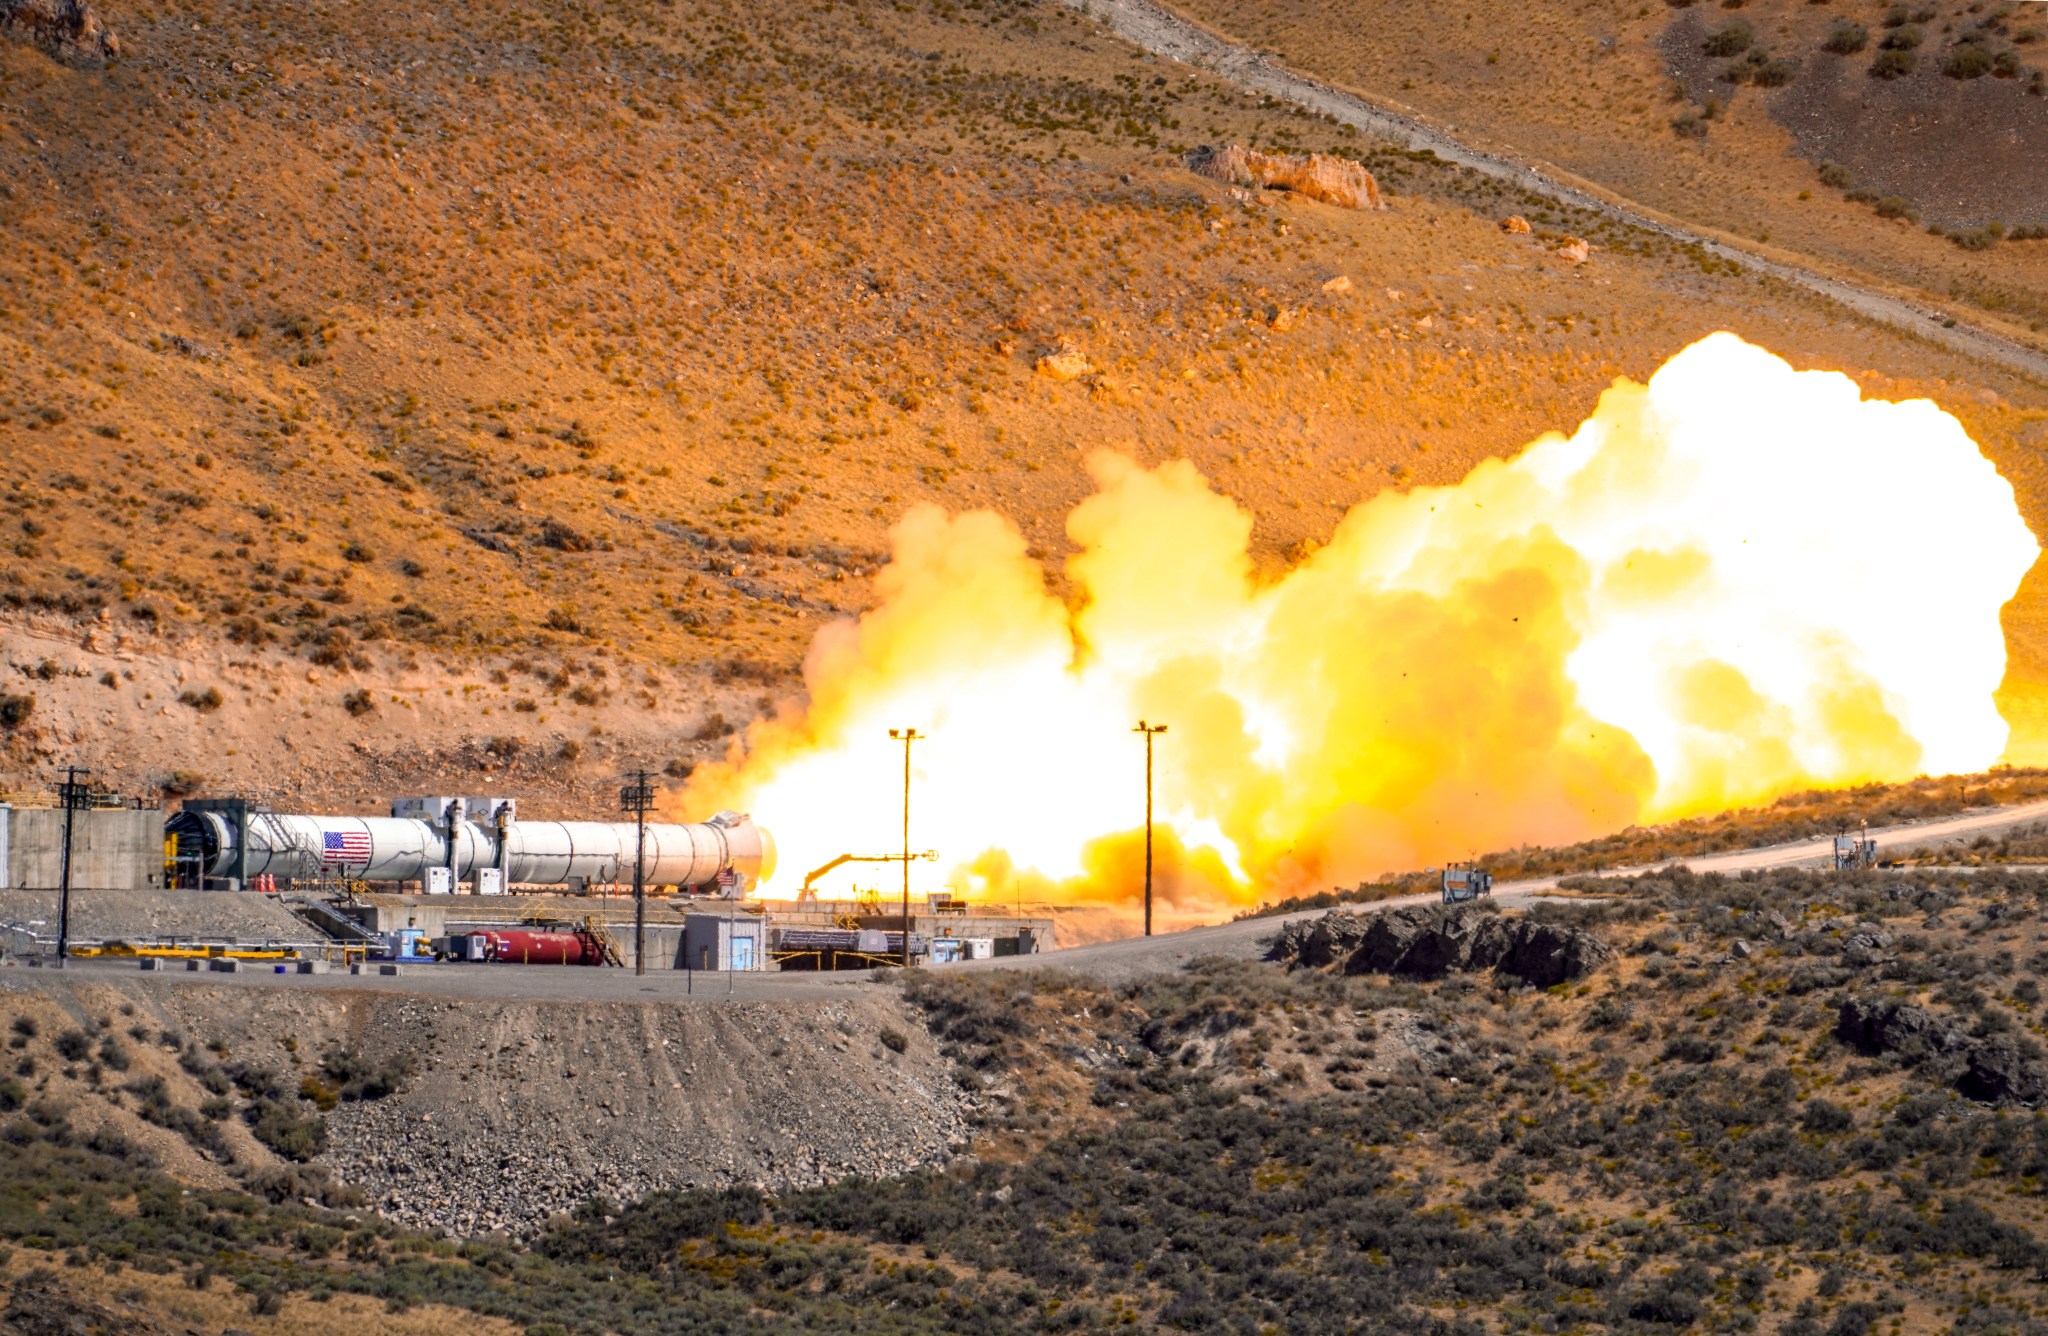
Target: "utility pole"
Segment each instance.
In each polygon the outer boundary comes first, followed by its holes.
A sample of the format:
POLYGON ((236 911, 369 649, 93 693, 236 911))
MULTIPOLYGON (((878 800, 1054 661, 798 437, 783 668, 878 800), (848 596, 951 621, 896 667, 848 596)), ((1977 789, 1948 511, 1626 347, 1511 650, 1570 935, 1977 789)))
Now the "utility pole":
POLYGON ((1132 731, 1144 734, 1146 759, 1145 768, 1145 872, 1144 895, 1144 936, 1152 936, 1153 916, 1153 745, 1155 737, 1168 731, 1167 725, 1148 725, 1142 718, 1132 731))
POLYGON ((644 975, 645 921, 645 836, 646 814, 652 807, 654 796, 650 773, 644 770, 630 772, 632 782, 620 790, 622 809, 635 815, 636 821, 636 855, 634 871, 635 931, 635 976, 644 975))
POLYGON ((90 785, 79 782, 79 775, 91 773, 71 766, 66 772, 66 779, 59 787, 59 797, 65 812, 64 831, 60 870, 60 911, 57 950, 57 965, 62 968, 68 959, 69 933, 69 909, 72 875, 72 854, 75 813, 90 806, 90 785))
POLYGON ((911 925, 909 891, 909 873, 911 858, 909 835, 910 792, 911 784, 911 744, 926 737, 914 728, 888 730, 890 737, 903 743, 904 755, 902 825, 902 966, 908 968, 911 963, 911 925))

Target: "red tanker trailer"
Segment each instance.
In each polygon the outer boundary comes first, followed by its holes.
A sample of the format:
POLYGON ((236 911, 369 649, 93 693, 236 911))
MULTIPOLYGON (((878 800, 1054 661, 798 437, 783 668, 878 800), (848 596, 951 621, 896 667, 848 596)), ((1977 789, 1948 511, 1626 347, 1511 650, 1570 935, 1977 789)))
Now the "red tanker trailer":
POLYGON ((470 934, 471 939, 481 938, 483 943, 482 960, 524 964, 558 964, 600 966, 606 963, 605 943, 594 933, 585 929, 562 931, 509 929, 484 931, 470 934))

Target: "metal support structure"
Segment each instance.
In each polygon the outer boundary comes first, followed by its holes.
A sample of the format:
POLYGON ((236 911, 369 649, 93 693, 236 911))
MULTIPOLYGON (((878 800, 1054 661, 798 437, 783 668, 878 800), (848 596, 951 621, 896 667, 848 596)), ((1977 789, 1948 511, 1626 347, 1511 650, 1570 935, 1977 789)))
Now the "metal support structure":
POLYGON ((904 755, 902 825, 902 858, 903 868, 902 891, 902 966, 908 968, 911 963, 911 928, 909 890, 911 854, 909 836, 910 793, 911 787, 911 744, 927 737, 913 728, 888 730, 890 737, 903 743, 904 755))
POLYGON ((636 849, 633 886, 635 909, 635 975, 644 975, 645 917, 645 833, 647 812, 653 807, 654 795, 650 771, 638 770, 630 774, 631 783, 623 787, 620 792, 622 810, 633 814, 636 822, 636 849))
POLYGON ((1168 731, 1167 725, 1149 725, 1141 719, 1133 731, 1145 735, 1145 871, 1144 894, 1144 936, 1151 937, 1153 926, 1153 743, 1155 737, 1168 731))
POLYGON ((57 947, 57 963, 61 967, 69 956, 69 916, 72 874, 72 854, 75 812, 91 808, 92 798, 89 784, 80 782, 79 775, 91 773, 69 766, 64 782, 59 786, 58 794, 65 812, 63 842, 60 867, 60 908, 57 947))

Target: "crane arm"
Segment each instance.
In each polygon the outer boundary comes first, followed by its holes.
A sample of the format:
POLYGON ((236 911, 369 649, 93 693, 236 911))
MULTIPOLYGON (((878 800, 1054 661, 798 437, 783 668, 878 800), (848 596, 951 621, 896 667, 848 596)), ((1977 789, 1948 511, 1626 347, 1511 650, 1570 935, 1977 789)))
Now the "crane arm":
MULTIPOLYGON (((861 855, 848 853, 840 855, 807 873, 799 891, 806 891, 822 876, 849 862, 903 862, 905 856, 901 854, 879 855, 861 855)), ((929 861, 937 861, 937 851, 932 850, 910 855, 912 859, 923 859, 929 861)))

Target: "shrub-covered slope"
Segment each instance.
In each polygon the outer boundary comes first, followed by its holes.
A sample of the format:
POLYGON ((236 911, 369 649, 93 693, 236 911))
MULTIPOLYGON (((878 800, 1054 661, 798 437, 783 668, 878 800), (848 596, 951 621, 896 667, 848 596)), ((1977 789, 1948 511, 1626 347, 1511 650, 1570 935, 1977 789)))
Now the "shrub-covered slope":
POLYGON ((567 1330, 1079 1331, 1113 1325, 1186 1331, 1337 1330, 1462 1333, 1576 1328, 1834 1333, 2031 1331, 2048 1263, 2048 1115, 1972 1078, 1988 1053, 2026 1080, 2043 1071, 2038 971, 2048 960, 2042 877, 1925 872, 1656 878, 1600 885, 1607 901, 1543 907, 1538 917, 1597 935, 1618 954, 1581 982, 1538 991, 1489 971, 1422 982, 1250 962, 1216 962, 1116 991, 1060 974, 926 973, 909 986, 986 1108, 974 1158, 949 1169, 767 1198, 751 1190, 662 1194, 635 1205, 596 1202, 530 1246, 436 1243, 344 1214, 179 1191, 117 1141, 82 1139, 51 1109, 6 1124, 0 1231, 38 1259, 231 1276, 258 1310, 348 1291, 384 1296, 395 1310, 428 1301, 567 1330), (1867 1018, 1912 1012, 1890 1041, 1867 1018))

